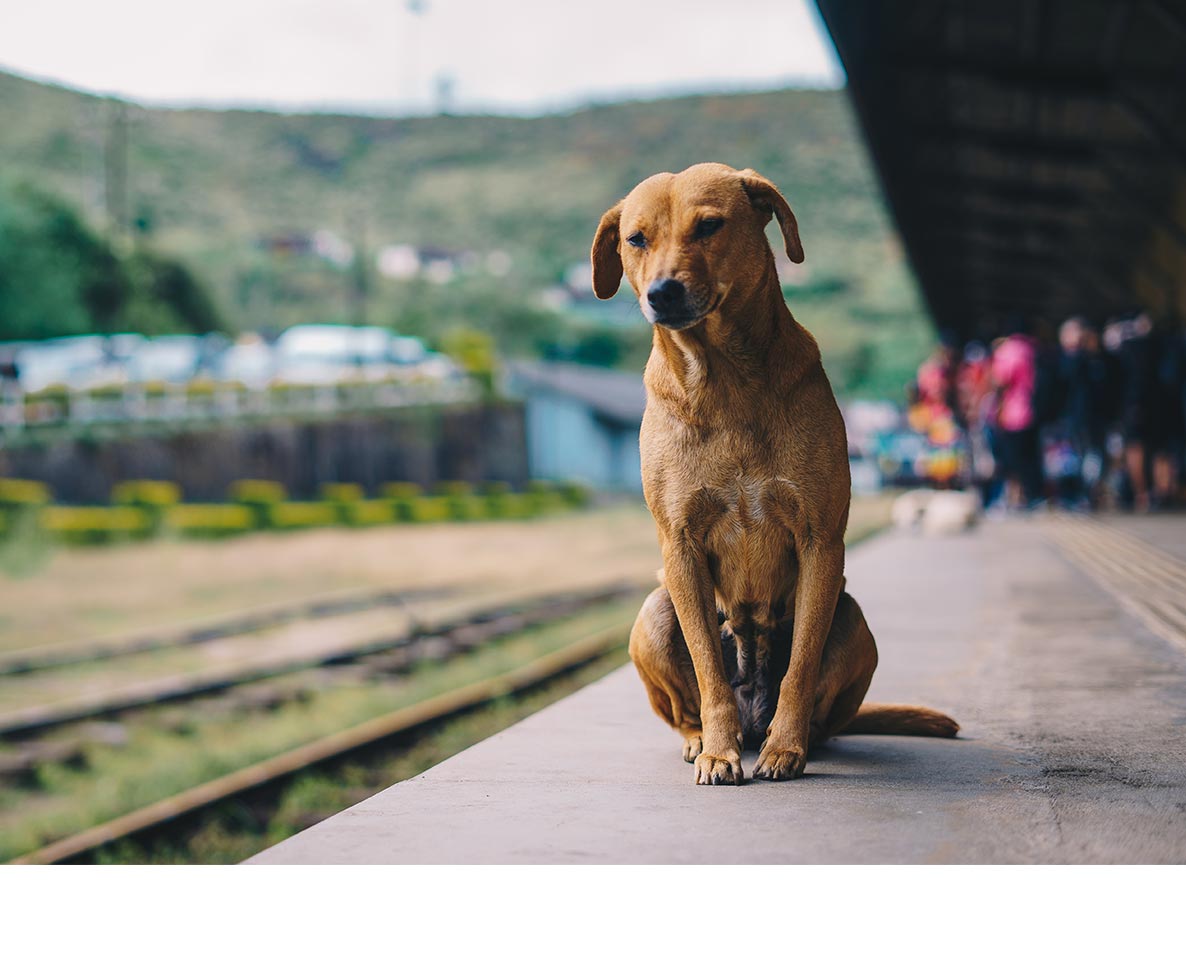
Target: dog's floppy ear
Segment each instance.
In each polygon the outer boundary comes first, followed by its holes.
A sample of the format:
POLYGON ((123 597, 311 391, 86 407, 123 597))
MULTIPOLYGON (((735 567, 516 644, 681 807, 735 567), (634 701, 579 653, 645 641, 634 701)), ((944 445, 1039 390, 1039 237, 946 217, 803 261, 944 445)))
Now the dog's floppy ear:
POLYGON ((803 263, 805 254, 800 240, 796 219, 788 203, 773 183, 752 169, 746 169, 740 173, 742 184, 752 205, 767 216, 767 222, 771 214, 777 218, 784 240, 787 255, 793 263, 803 263))
POLYGON ((591 252, 593 287, 595 295, 600 299, 605 300, 611 298, 618 291, 623 273, 623 267, 619 251, 620 239, 619 227, 622 205, 618 203, 603 215, 595 235, 591 252))

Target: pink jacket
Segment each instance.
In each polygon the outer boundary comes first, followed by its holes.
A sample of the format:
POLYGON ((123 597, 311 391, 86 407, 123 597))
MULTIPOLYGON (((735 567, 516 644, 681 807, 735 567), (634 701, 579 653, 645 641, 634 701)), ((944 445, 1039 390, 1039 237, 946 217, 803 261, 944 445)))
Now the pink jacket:
POLYGON ((994 350, 992 358, 992 378, 1000 390, 1000 404, 998 414, 998 427, 1006 431, 1018 431, 1028 429, 1034 422, 1033 398, 1036 381, 1037 360, 1036 343, 1030 336, 1015 334, 1008 337, 994 350))

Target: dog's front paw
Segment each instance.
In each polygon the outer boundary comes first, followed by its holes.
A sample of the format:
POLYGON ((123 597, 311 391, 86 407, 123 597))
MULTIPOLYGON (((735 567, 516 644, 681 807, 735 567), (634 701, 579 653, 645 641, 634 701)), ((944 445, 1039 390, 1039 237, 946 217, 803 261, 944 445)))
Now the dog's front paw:
POLYGON ((774 744, 768 739, 759 752, 754 771, 754 778, 773 780, 787 780, 800 777, 804 771, 807 759, 805 749, 791 745, 783 746, 774 744))
POLYGON ((703 746, 701 736, 697 735, 685 737, 683 747, 683 757, 686 762, 690 763, 694 763, 697 757, 701 754, 703 746))
POLYGON ((703 752, 694 758, 695 780, 696 785, 723 785, 727 784, 738 785, 744 780, 739 749, 726 752, 722 757, 703 752))

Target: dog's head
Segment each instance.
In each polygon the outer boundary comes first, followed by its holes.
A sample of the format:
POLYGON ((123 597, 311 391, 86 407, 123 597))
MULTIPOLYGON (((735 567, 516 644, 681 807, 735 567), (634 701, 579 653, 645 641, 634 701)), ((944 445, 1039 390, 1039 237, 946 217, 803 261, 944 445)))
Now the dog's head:
POLYGON ((676 174, 662 172, 643 181, 628 196, 603 215, 592 246, 593 289, 599 298, 608 299, 618 291, 623 272, 638 296, 646 320, 676 331, 690 328, 715 313, 734 291, 749 292, 765 277, 772 259, 764 228, 776 216, 784 238, 788 257, 797 264, 804 259, 795 216, 774 184, 751 169, 737 170, 719 163, 701 163, 676 174))

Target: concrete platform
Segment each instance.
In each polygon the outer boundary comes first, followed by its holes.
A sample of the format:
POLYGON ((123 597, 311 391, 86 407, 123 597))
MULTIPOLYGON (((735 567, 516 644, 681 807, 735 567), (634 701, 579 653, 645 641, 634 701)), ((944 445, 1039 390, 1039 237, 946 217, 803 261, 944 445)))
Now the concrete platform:
MULTIPOLYGON (((251 863, 1092 863, 1186 862, 1186 652, 1169 637, 1158 635, 1066 550, 1083 541, 1082 523, 1033 519, 985 524, 972 534, 943 539, 889 533, 849 553, 849 589, 866 610, 883 658, 869 699, 925 702, 952 713, 964 727, 959 741, 845 736, 817 751, 803 779, 784 783, 749 782, 738 788, 697 788, 680 754, 680 739, 652 715, 633 668, 627 667, 492 738, 252 858, 251 863)), ((1144 523, 1109 555, 1119 575, 1142 560, 1144 523)), ((1186 519, 1162 519, 1159 532, 1186 539, 1186 519)), ((1159 541, 1162 555, 1179 543, 1159 541)))

